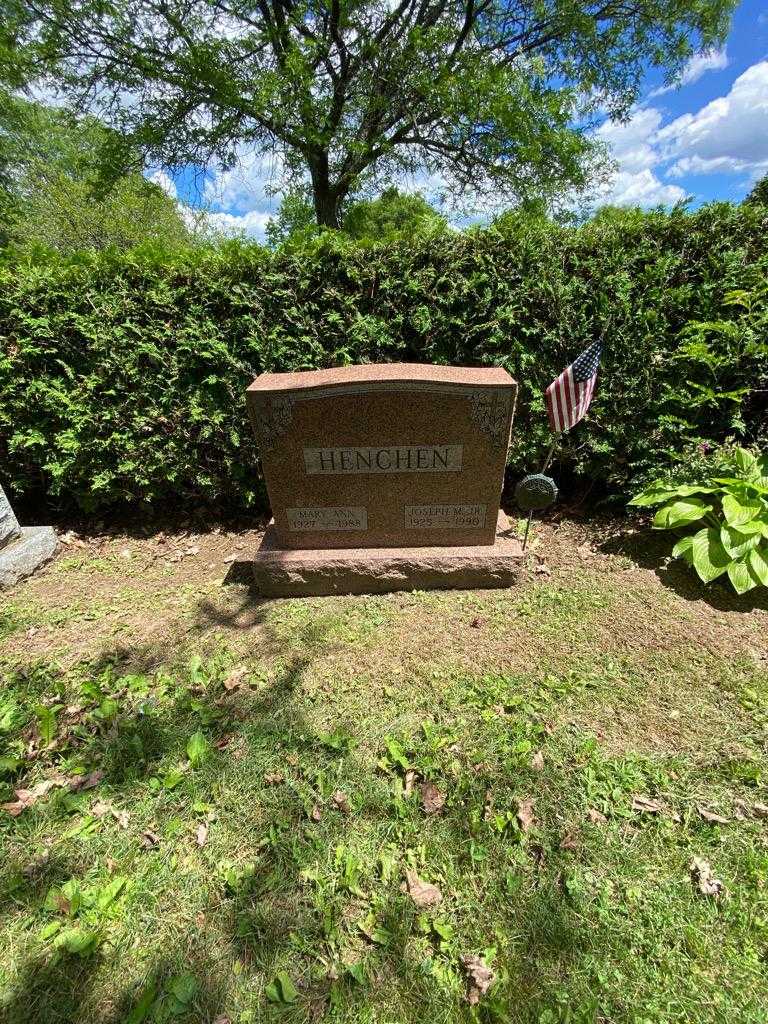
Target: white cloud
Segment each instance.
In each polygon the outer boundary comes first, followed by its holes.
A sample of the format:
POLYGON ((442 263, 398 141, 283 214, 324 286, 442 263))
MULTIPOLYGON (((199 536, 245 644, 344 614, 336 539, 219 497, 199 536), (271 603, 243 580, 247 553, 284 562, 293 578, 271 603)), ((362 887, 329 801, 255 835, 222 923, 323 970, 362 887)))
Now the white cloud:
POLYGON ((155 171, 148 176, 149 181, 157 185, 172 199, 178 199, 177 187, 172 179, 164 170, 160 169, 155 171))
POLYGON ((605 121, 596 131, 597 138, 609 146, 613 158, 619 162, 622 171, 631 172, 638 172, 651 167, 658 163, 658 155, 653 145, 653 140, 662 120, 662 113, 653 107, 637 109, 628 121, 624 122, 605 121))
POLYGON ((179 212, 190 230, 205 234, 210 231, 233 237, 243 236, 263 242, 265 238, 265 230, 272 213, 256 210, 239 214, 195 208, 179 203, 179 212))
POLYGON ((618 163, 618 168, 611 178, 598 192, 598 202, 607 204, 652 207, 662 204, 671 205, 685 198, 687 193, 680 186, 667 184, 660 180, 654 170, 660 159, 655 141, 662 119, 661 112, 651 107, 637 109, 626 123, 605 121, 596 131, 598 139, 608 145, 613 159, 618 163))
POLYGON ((232 169, 217 172, 205 182, 203 194, 204 201, 212 207, 227 211, 248 212, 258 209, 273 215, 279 205, 279 199, 272 193, 284 180, 284 164, 278 155, 267 156, 249 151, 243 151, 238 154, 237 163, 232 169))
POLYGON ((648 96, 656 97, 693 83, 700 79, 706 72, 724 69, 730 65, 725 46, 721 49, 712 48, 695 55, 689 59, 682 72, 678 81, 658 88, 652 91, 648 96))
POLYGON ((660 205, 672 205, 686 198, 688 194, 684 189, 676 185, 664 184, 649 167, 636 172, 618 171, 608 187, 601 191, 601 202, 619 206, 637 206, 648 208, 660 205))
POLYGON ((663 161, 675 160, 669 172, 670 177, 680 177, 686 174, 761 172, 768 169, 768 60, 753 65, 736 79, 727 95, 713 100, 696 113, 685 113, 657 132, 656 140, 663 161))
POLYGON ((253 210, 239 215, 222 212, 206 212, 205 217, 206 222, 214 228, 226 234, 237 235, 241 234, 263 240, 267 223, 274 214, 258 210, 253 210))

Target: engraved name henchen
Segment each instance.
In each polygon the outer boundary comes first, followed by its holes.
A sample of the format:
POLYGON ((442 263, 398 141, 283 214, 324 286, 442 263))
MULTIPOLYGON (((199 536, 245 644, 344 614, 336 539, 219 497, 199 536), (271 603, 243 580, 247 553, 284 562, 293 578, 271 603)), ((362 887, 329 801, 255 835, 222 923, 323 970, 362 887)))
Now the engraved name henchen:
POLYGON ((369 447, 303 448, 304 461, 307 474, 351 474, 421 472, 461 472, 463 445, 447 445, 416 445, 369 447))

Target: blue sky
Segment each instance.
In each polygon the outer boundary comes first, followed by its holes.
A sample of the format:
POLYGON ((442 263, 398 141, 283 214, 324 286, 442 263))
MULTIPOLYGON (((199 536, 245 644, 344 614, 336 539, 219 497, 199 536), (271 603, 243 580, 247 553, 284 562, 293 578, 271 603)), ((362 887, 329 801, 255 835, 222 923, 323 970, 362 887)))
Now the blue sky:
MULTIPOLYGON (((648 207, 690 197, 694 206, 716 198, 739 201, 768 169, 768 7, 765 0, 744 0, 736 10, 728 40, 722 49, 691 59, 679 87, 665 88, 658 72, 648 74, 644 96, 626 124, 605 123, 597 133, 608 145, 619 167, 612 180, 601 191, 597 201, 648 207)), ((279 197, 269 193, 279 181, 279 167, 274 161, 243 152, 238 168, 194 180, 189 176, 177 176, 174 183, 162 172, 154 177, 187 204, 202 201, 214 222, 223 228, 262 239, 266 223, 279 205, 279 197)), ((404 184, 434 199, 441 182, 431 178, 415 179, 404 184)))

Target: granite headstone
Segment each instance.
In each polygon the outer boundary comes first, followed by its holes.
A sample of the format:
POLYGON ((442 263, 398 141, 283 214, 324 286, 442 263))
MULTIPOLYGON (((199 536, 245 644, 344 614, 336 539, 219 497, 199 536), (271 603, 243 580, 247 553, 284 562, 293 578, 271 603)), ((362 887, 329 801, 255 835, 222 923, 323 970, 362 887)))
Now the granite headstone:
MULTIPOLYGON (((482 585, 475 580, 462 583, 457 570, 473 565, 482 576, 482 559, 509 558, 512 542, 508 537, 505 550, 498 547, 500 499, 517 386, 502 368, 466 368, 411 364, 358 365, 326 370, 260 375, 247 390, 248 408, 260 450, 263 471, 274 518, 255 563, 261 590, 275 592, 275 580, 265 577, 264 565, 284 573, 283 593, 327 593, 423 586, 482 585), (427 559, 432 568, 426 575, 422 570, 427 559)), ((489 585, 504 585, 493 571, 487 574, 489 585)))

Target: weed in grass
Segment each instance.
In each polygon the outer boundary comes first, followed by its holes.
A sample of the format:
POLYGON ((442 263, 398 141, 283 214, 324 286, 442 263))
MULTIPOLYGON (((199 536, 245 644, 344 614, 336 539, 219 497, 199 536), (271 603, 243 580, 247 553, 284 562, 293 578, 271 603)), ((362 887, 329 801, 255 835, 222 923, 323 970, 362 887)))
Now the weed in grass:
MULTIPOLYGON (((572 590, 553 579, 507 593, 397 595, 255 605, 242 590, 175 588, 152 614, 170 626, 153 638, 134 635, 76 664, 24 658, 9 633, 0 704, 0 803, 47 780, 63 780, 16 816, 0 815, 0 1017, 9 1024, 167 1022, 335 1020, 345 1023, 447 1024, 472 1019, 520 1024, 765 1021, 764 956, 768 934, 766 826, 751 808, 766 802, 765 675, 759 662, 716 648, 731 641, 730 624, 707 621, 708 650, 693 645, 700 612, 679 600, 629 593, 618 580, 592 575, 572 590), (641 644, 624 643, 622 624, 637 616, 641 601, 659 630, 641 644), (707 898, 693 883, 692 858, 707 860, 725 893, 707 898), (475 1011, 466 1002, 474 957, 494 978, 475 1011), (423 909, 414 900, 405 874, 439 890, 441 902, 423 909), (406 656, 416 631, 420 650, 406 656), (96 778, 91 789, 71 781, 96 778)), ((115 618, 132 598, 123 589, 101 596, 103 618, 88 620, 91 601, 65 599, 84 631, 115 618)))

